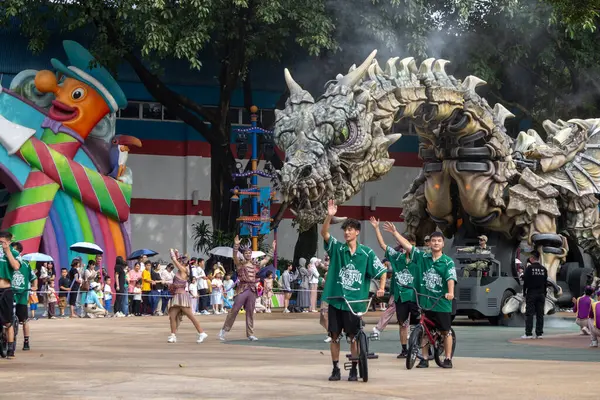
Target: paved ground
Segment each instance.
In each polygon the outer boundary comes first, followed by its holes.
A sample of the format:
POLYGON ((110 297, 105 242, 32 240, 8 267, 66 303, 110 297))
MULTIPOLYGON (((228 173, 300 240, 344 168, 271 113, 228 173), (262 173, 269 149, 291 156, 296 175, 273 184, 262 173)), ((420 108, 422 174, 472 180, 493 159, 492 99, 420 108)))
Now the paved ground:
MULTIPOLYGON (((548 321, 547 338, 539 341, 514 340, 522 334, 521 328, 490 327, 484 324, 456 323, 458 343, 453 371, 435 368, 406 370, 402 361, 396 359, 396 327, 392 325, 372 347, 381 357, 370 362, 370 382, 327 382, 331 367, 327 344, 322 342, 325 336, 315 314, 293 315, 272 314, 257 316, 256 333, 262 340, 253 344, 245 341, 242 320, 236 324, 227 343, 217 342, 216 337, 224 316, 201 317, 201 321, 210 336, 205 343, 197 345, 191 323, 184 321, 176 345, 167 344, 168 326, 166 317, 80 320, 40 320, 32 323, 32 352, 19 352, 14 360, 0 360, 0 398, 53 399, 246 399, 250 398, 281 399, 309 398, 314 399, 437 399, 508 399, 597 399, 597 362, 600 358, 600 349, 588 349, 589 337, 580 337, 572 322, 557 318, 548 321)), ((366 322, 374 322, 375 313, 366 322)))

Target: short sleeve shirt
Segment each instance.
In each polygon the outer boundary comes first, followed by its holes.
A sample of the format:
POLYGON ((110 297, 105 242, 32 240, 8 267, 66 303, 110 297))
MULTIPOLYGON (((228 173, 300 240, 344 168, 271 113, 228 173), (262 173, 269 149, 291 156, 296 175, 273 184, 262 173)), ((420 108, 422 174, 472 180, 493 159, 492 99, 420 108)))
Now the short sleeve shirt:
POLYGON ((28 263, 24 260, 20 260, 21 265, 19 270, 15 271, 12 278, 11 283, 12 290, 16 293, 23 293, 29 290, 31 286, 31 282, 36 281, 37 277, 30 267, 28 263))
MULTIPOLYGON (((411 252, 412 261, 418 265, 421 276, 420 289, 419 293, 428 296, 436 298, 442 297, 448 293, 447 287, 447 282, 451 280, 457 281, 456 274, 455 265, 452 259, 444 254, 434 261, 431 253, 422 251, 414 247, 411 252)), ((432 308, 438 299, 423 296, 419 301, 422 307, 432 311, 450 313, 452 312, 452 301, 447 299, 443 298, 432 308)))
POLYGON ((390 262, 393 270, 391 290, 395 300, 400 302, 415 301, 415 292, 410 289, 402 287, 403 286, 413 287, 419 291, 418 265, 413 262, 407 263, 406 254, 395 250, 391 247, 387 245, 385 256, 390 262))
MULTIPOLYGON (((330 297, 344 297, 349 301, 368 299, 370 282, 372 278, 377 278, 388 271, 373 250, 366 246, 357 243, 356 251, 352 255, 347 244, 340 242, 331 235, 329 241, 323 244, 330 257, 329 269, 322 299, 334 307, 342 310, 351 311, 345 301, 341 299, 330 299, 330 297)), ((355 312, 362 312, 366 310, 367 302, 362 303, 350 303, 355 312)))
POLYGON ((142 291, 150 291, 151 289, 151 283, 147 281, 151 281, 151 272, 147 270, 144 270, 142 273, 142 280, 143 278, 142 285, 142 291))
MULTIPOLYGON (((4 279, 12 282, 12 278, 15 271, 10 264, 6 256, 2 247, 0 245, 0 279, 4 279)), ((18 252, 11 248, 11 252, 16 259, 20 260, 20 256, 18 252)))

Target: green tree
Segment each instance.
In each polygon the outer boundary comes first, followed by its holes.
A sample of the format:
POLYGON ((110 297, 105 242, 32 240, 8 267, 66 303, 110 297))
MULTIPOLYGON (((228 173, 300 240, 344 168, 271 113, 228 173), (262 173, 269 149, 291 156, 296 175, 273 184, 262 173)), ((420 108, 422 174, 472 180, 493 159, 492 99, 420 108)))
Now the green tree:
POLYGON ((235 162, 230 146, 231 123, 228 112, 234 90, 242 85, 245 90, 245 105, 248 109, 252 103, 248 74, 253 61, 262 58, 277 59, 288 49, 300 48, 312 55, 319 55, 321 51, 337 48, 332 36, 334 27, 326 11, 324 0, 142 0, 5 0, 0 5, 0 26, 10 24, 18 25, 21 32, 29 38, 29 50, 38 52, 44 49, 51 34, 58 30, 63 34, 83 34, 93 39, 91 50, 102 63, 114 68, 123 60, 131 66, 151 95, 180 119, 204 136, 211 146, 211 194, 213 227, 223 231, 233 231, 235 220, 229 201, 235 162), (220 69, 217 78, 220 88, 218 108, 210 109, 171 89, 161 79, 160 61, 170 57, 186 61, 193 70, 202 67, 201 53, 219 61, 220 69))

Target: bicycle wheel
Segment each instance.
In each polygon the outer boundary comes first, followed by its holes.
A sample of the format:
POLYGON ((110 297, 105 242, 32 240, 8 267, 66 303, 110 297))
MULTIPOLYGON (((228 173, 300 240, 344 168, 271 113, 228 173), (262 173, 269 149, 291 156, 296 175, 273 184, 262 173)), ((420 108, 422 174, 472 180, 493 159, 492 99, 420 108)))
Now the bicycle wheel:
POLYGON ((410 370, 414 367, 421 345, 423 334, 423 328, 421 325, 417 325, 414 329, 409 338, 408 343, 407 349, 408 353, 406 360, 406 368, 410 370))
POLYGON ((358 347, 359 355, 358 364, 359 374, 365 383, 368 381, 368 340, 364 331, 360 331, 358 335, 358 347))
MULTIPOLYGON (((437 365, 441 368, 443 362, 442 355, 445 355, 444 344, 444 338, 438 335, 435 346, 434 351, 434 358, 437 365)), ((453 358, 456 346, 456 336, 454 331, 452 327, 450 331, 453 341, 451 354, 451 358, 453 358)))
POLYGON ((6 358, 7 356, 8 345, 6 335, 6 328, 2 327, 2 331, 0 334, 0 355, 2 358, 6 358))

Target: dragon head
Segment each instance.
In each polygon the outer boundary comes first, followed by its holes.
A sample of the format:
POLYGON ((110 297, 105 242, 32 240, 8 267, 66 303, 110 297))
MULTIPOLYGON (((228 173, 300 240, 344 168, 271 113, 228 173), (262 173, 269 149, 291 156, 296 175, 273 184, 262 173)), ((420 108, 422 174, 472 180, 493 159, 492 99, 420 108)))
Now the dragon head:
POLYGON ((303 89, 295 82, 286 68, 285 75, 290 94, 284 110, 276 110, 275 142, 286 154, 284 165, 279 172, 283 200, 296 216, 301 230, 305 230, 317 223, 322 222, 326 215, 326 202, 333 198, 337 204, 343 204, 362 189, 366 182, 379 179, 393 168, 394 160, 389 158, 388 147, 400 138, 400 134, 386 135, 392 127, 397 106, 393 101, 393 96, 379 95, 384 91, 374 74, 369 73, 374 79, 362 79, 374 68, 379 68, 375 60, 376 50, 358 68, 353 66, 346 76, 338 74, 335 80, 327 83, 325 93, 315 101, 309 92, 303 89))

